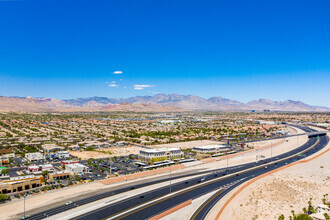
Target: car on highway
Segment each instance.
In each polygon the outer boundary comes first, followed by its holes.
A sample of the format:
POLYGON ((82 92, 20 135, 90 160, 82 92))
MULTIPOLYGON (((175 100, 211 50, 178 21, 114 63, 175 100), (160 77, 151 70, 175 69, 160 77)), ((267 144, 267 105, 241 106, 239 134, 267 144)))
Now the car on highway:
POLYGON ((205 175, 203 178, 198 181, 200 183, 204 181, 205 181, 206 177, 205 175))
POLYGON ((67 205, 72 204, 72 201, 70 201, 65 204, 67 205))

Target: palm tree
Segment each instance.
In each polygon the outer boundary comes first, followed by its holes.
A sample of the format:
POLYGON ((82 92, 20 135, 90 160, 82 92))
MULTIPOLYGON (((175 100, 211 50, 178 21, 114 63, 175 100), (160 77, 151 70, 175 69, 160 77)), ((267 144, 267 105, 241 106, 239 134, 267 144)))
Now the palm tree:
POLYGON ((293 210, 291 210, 293 220, 297 219, 296 218, 295 211, 293 210))
POLYGON ((308 214, 306 213, 308 212, 306 208, 304 207, 302 210, 304 214, 308 214))
POLYGON ((326 202, 328 194, 324 194, 323 197, 322 201, 324 205, 325 203, 326 205, 326 202))

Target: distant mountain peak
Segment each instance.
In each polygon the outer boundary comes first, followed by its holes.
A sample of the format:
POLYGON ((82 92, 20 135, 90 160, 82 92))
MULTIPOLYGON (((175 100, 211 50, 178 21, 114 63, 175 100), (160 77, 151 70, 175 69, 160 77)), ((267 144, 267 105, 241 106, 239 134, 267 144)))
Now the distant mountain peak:
POLYGON ((235 100, 224 98, 220 96, 216 96, 206 99, 195 95, 165 94, 158 94, 151 96, 136 96, 128 98, 113 98, 96 96, 87 98, 81 98, 61 100, 47 97, 41 98, 25 97, 10 97, 0 96, 0 111, 24 111, 25 108, 28 112, 49 111, 67 111, 74 110, 95 111, 105 109, 110 111, 113 110, 123 111, 127 110, 134 111, 167 111, 176 110, 180 111, 184 109, 188 110, 213 111, 245 111, 258 110, 262 111, 266 109, 268 110, 285 111, 317 111, 330 112, 330 108, 325 107, 313 106, 308 105, 302 102, 289 99, 284 101, 273 101, 268 99, 262 98, 245 103, 247 104, 235 100))

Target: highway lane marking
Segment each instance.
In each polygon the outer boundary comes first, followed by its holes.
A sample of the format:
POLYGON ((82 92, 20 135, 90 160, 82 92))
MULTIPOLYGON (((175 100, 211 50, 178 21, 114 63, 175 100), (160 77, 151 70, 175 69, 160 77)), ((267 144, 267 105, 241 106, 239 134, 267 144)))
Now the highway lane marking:
POLYGON ((203 210, 205 206, 209 204, 210 202, 224 191, 224 189, 221 189, 221 190, 213 195, 210 199, 205 202, 204 203, 201 207, 200 206, 197 212, 196 211, 193 217, 190 219, 195 219, 199 213, 203 210))
MULTIPOLYGON (((52 215, 53 213, 57 214, 55 213, 60 213, 66 211, 68 211, 73 208, 67 209, 67 207, 63 207, 58 210, 55 210, 51 211, 53 210, 45 211, 46 212, 42 215, 44 216, 45 215, 49 216, 47 215, 52 215)), ((79 205, 77 204, 77 206, 86 205, 90 203, 95 202, 102 199, 107 198, 108 197, 103 197, 101 195, 98 199, 94 200, 93 199, 89 202, 87 202, 83 204, 79 205)), ((236 166, 230 167, 229 170, 242 167, 243 166, 238 165, 236 166)), ((123 191, 125 192, 122 192, 108 196, 109 197, 112 197, 114 195, 118 195, 126 192, 128 191, 123 191)), ((36 213, 37 216, 31 217, 34 218, 38 218, 38 213, 37 215, 36 213)), ((198 174, 192 175, 191 176, 191 177, 195 176, 195 175, 200 175, 198 174)), ((223 169, 219 171, 216 172, 222 172, 223 170, 223 169)), ((88 201, 89 199, 87 198, 86 200, 88 201)), ((79 203, 79 201, 75 202, 78 203, 79 203)), ((205 174, 207 173, 206 171, 205 174)), ((164 180, 163 182, 165 182, 164 180)))
MULTIPOLYGON (((92 200, 88 202, 78 205, 75 207, 68 209, 67 210, 68 206, 54 208, 58 210, 54 210, 44 211, 45 213, 36 214, 36 216, 32 216, 31 219, 41 219, 45 216, 49 217, 50 216, 62 213, 63 212, 68 211, 79 206, 81 206, 89 204, 93 202, 96 202, 103 199, 112 197, 113 196, 118 195, 129 192, 127 191, 122 191, 124 192, 116 193, 118 194, 114 193, 112 195, 105 197, 100 196, 103 194, 100 194, 99 198, 95 200, 87 198, 83 199, 84 200, 92 200)), ((196 178, 195 176, 201 175, 200 176, 213 174, 212 173, 212 171, 201 171, 203 172, 189 175, 183 175, 183 177, 179 176, 179 177, 175 179, 185 178, 187 177, 196 178)), ((170 180, 166 180, 161 182, 155 183, 152 185, 163 183, 170 180)), ((141 189, 144 187, 148 187, 151 185, 147 185, 136 189, 141 189)), ((159 189, 155 189, 147 192, 151 192, 154 191, 159 189)), ((76 203, 78 203, 82 201, 81 199, 80 201, 73 202, 76 203)), ((165 187, 160 187, 163 188, 167 188, 167 186, 163 186, 165 187)), ((179 181, 178 184, 180 183, 179 181)))
POLYGON ((215 194, 211 197, 205 202, 204 203, 203 205, 198 208, 198 209, 192 217, 191 219, 194 220, 198 215, 205 207, 207 205, 217 197, 223 192, 227 189, 240 182, 247 178, 248 177, 245 177, 241 179, 233 182, 229 184, 224 185, 224 187, 220 187, 220 191, 222 191, 215 194))
MULTIPOLYGON (((46 214, 48 217, 48 215, 52 215, 54 213, 59 213, 64 211, 68 211, 68 209, 65 209, 68 207, 64 207, 64 210, 62 207, 61 209, 54 212, 50 211, 49 213, 45 213, 44 212, 44 216, 46 214)), ((96 199, 98 200, 93 200, 84 204, 81 205, 85 205, 90 203, 95 202, 101 199, 96 199)), ((230 176, 228 176, 225 178, 221 177, 218 181, 226 179, 232 176, 231 174, 230 176)), ((238 165, 237 167, 234 166, 235 168, 242 167, 238 165)), ((117 194, 116 195, 123 193, 126 193, 124 192, 122 192, 117 194)), ((247 172, 250 170, 246 170, 248 171, 242 172, 243 173, 247 172)), ((257 169, 260 167, 255 167, 255 169, 257 169)), ((192 177, 194 176, 196 175, 192 175, 192 177)), ((221 172, 223 170, 222 168, 221 172)), ((195 174, 198 175, 200 174, 195 174)), ((110 197, 113 195, 109 196, 110 197)), ((105 198, 107 197, 102 197, 105 198)), ((261 166, 263 166, 262 164, 261 166)), ((218 172, 220 172, 219 170, 218 172)), ((100 198, 102 198, 101 196, 100 198)), ((79 202, 78 200, 77 202, 79 202)))
MULTIPOLYGON (((118 217, 123 216, 119 218, 124 218, 130 215, 142 210, 151 206, 159 203, 166 200, 182 194, 186 192, 189 192, 194 189, 197 189, 203 186, 209 185, 209 184, 221 181, 231 177, 237 174, 243 174, 247 172, 259 169, 264 167, 265 165, 264 164, 256 167, 249 168, 243 171, 236 172, 228 175, 228 176, 213 179, 198 185, 196 185, 183 189, 174 192, 172 193, 177 193, 169 197, 172 194, 168 194, 164 196, 160 196, 157 198, 138 205, 132 207, 118 213, 109 216, 103 219, 105 219, 110 220, 118 217), (134 212, 129 212, 129 210, 131 210, 134 212)), ((296 153, 294 154, 284 158, 267 163, 267 165, 271 165, 278 162, 287 160, 288 159, 296 156, 296 153)), ((317 141, 310 147, 300 152, 302 153, 307 151, 312 148, 316 146, 320 141, 318 138, 317 141)))
MULTIPOLYGON (((216 217, 216 219, 220 219, 220 217, 222 213, 235 196, 236 196, 243 190, 251 184, 256 181, 260 180, 260 179, 284 169, 294 166, 298 164, 308 162, 326 153, 330 150, 330 148, 328 148, 328 149, 313 157, 308 159, 307 161, 302 160, 294 162, 290 164, 276 169, 272 171, 270 172, 272 173, 265 173, 258 177, 251 180, 236 191, 225 203, 221 208, 216 217), (266 175, 267 174, 269 175, 266 175)), ((318 150, 321 151, 329 144, 329 141, 327 137, 326 138, 326 143, 324 143, 322 149, 318 150)), ((312 153, 312 154, 308 156, 312 156, 314 154, 312 153)), ((310 148, 312 148, 311 146, 310 148)))

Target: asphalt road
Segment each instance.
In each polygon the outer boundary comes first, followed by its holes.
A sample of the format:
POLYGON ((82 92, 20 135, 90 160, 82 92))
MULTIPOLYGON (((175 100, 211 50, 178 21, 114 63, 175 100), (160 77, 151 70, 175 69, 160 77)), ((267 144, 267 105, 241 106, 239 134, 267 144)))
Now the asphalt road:
MULTIPOLYGON (((172 185, 172 192, 184 189, 193 186, 197 186, 197 187, 166 199, 152 204, 147 207, 136 210, 133 212, 129 212, 125 215, 119 216, 118 219, 143 219, 148 218, 164 211, 180 203, 200 196, 204 194, 222 187, 224 191, 219 194, 223 196, 230 187, 226 189, 226 186, 231 186, 233 183, 238 184, 254 177, 301 158, 300 157, 269 166, 267 170, 264 167, 240 174, 239 176, 227 177, 224 180, 219 178, 231 173, 254 167, 260 164, 250 163, 238 166, 232 167, 227 171, 224 168, 216 170, 215 173, 210 174, 206 174, 205 179, 208 180, 214 179, 217 181, 204 185, 198 182, 201 178, 195 178, 172 185)), ((159 197, 166 195, 170 192, 170 187, 168 186, 156 190, 132 197, 86 214, 74 219, 101 219, 117 215, 128 209, 145 203, 159 197)), ((54 208, 44 211, 34 215, 31 215, 29 219, 42 219, 48 216, 54 215, 59 213, 94 201, 112 196, 132 189, 132 187, 137 188, 169 180, 169 178, 162 178, 164 179, 155 180, 151 182, 142 182, 134 185, 122 187, 99 194, 75 201, 68 205, 63 204, 54 208)), ((310 138, 307 143, 292 151, 275 157, 280 159, 295 154, 315 143, 316 138, 310 138)), ((174 176, 172 179, 181 178, 186 176, 190 176, 198 174, 203 172, 174 176)), ((324 146, 320 144, 310 153, 312 153, 324 146)), ((320 140, 324 144, 327 140, 323 136, 320 140)), ((263 161, 264 162, 268 162, 276 159, 274 158, 270 158, 263 161)), ((200 215, 206 212, 202 210, 200 211, 200 215)), ((311 129, 306 129, 306 131, 314 131, 311 129)), ((209 173, 209 171, 204 171, 204 173, 209 173)), ((208 205, 212 205, 211 201, 208 205)), ((203 219, 198 217, 197 219, 203 219)))
MULTIPOLYGON (((205 219, 205 218, 214 205, 216 205, 218 201, 234 188, 240 184, 249 180, 253 178, 258 175, 252 174, 242 181, 226 189, 222 189, 222 191, 216 193, 204 202, 195 212, 190 219, 192 220, 199 219, 205 219)), ((320 141, 318 145, 314 148, 304 153, 306 157, 320 150, 325 146, 326 146, 329 140, 324 136, 320 138, 320 141)), ((276 166, 274 165, 268 166, 268 172, 279 167, 286 165, 287 161, 282 161, 284 162, 278 162, 276 166)), ((305 158, 300 156, 301 157, 297 157, 293 160, 299 160, 305 158)), ((315 139, 317 138, 312 138, 315 139)))
MULTIPOLYGON (((232 184, 239 184, 257 176, 298 160, 303 158, 300 156, 295 156, 272 165, 266 164, 259 168, 255 167, 261 164, 258 163, 249 163, 227 171, 225 169, 221 169, 215 173, 204 176, 206 180, 216 180, 205 184, 199 183, 200 178, 194 178, 190 180, 171 185, 172 192, 178 191, 193 186, 194 187, 160 200, 153 202, 156 199, 168 194, 170 191, 170 187, 164 187, 139 195, 118 202, 78 217, 73 219, 102 219, 106 218, 113 219, 144 219, 149 218, 190 199, 193 199, 222 187, 224 191, 218 194, 222 197, 231 188, 225 189, 226 187, 232 184), (248 169, 249 168, 255 168, 241 174, 226 177, 227 173, 231 173, 248 169), (130 209, 135 208, 134 211, 130 209)), ((280 159, 285 158, 291 155, 295 155, 305 149, 317 142, 317 137, 312 137, 305 144, 289 152, 279 155, 274 158, 269 158, 262 161, 265 163, 280 159)), ((325 136, 319 139, 319 143, 312 149, 304 153, 307 156, 323 148, 327 144, 328 140, 325 136)), ((195 215, 195 219, 203 219, 207 210, 208 206, 195 215)), ((313 131, 310 129, 306 129, 306 131, 313 131)), ((209 206, 213 205, 210 202, 209 206)))

